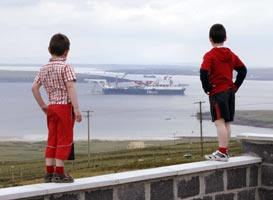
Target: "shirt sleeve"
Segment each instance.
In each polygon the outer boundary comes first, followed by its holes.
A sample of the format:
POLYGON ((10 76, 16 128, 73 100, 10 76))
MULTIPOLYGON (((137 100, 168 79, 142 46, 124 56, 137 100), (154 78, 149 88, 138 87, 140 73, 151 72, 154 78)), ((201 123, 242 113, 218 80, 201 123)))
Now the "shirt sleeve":
POLYGON ((206 70, 202 70, 201 68, 200 73, 200 78, 204 92, 207 94, 211 91, 213 87, 211 85, 209 79, 209 72, 206 70))
POLYGON ((203 58, 203 62, 202 62, 200 70, 205 70, 209 72, 211 71, 212 62, 211 55, 210 57, 208 53, 206 54, 205 54, 203 58))
POLYGON ((64 81, 67 82, 72 81, 76 81, 76 77, 75 73, 73 69, 70 65, 67 65, 64 70, 64 81))
POLYGON ((243 82, 247 74, 247 68, 244 66, 240 66, 242 67, 236 67, 235 70, 236 70, 238 74, 237 73, 236 79, 234 83, 236 86, 238 90, 239 88, 243 82))
POLYGON ((234 70, 238 72, 237 73, 236 79, 234 83, 237 88, 237 91, 243 82, 247 74, 247 69, 244 64, 237 55, 234 54, 235 57, 234 70))
POLYGON ((36 82, 40 84, 42 84, 41 79, 40 73, 42 72, 39 72, 36 76, 34 80, 36 82))
POLYGON ((235 57, 235 64, 234 68, 242 67, 246 66, 244 64, 236 54, 235 57))

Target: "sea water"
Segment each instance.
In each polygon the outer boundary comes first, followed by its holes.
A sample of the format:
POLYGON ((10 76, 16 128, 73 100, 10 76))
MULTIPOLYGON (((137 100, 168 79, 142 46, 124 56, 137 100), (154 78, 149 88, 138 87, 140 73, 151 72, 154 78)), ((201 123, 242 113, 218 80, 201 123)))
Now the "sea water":
MULTIPOLYGON (((92 93, 90 84, 86 83, 76 83, 77 90, 80 108, 83 111, 91 111, 89 135, 91 139, 116 140, 125 140, 171 139, 183 136, 200 137, 200 123, 195 114, 199 111, 199 102, 202 101, 202 111, 209 111, 209 105, 208 98, 202 90, 199 77, 195 76, 180 76, 183 83, 190 84, 187 88, 184 96, 161 96, 151 95, 147 96, 137 95, 110 95, 96 94, 92 93)), ((0 83, 0 89, 1 93, 0 102, 0 140, 22 140, 27 141, 46 140, 47 136, 46 117, 38 106, 33 97, 31 91, 31 87, 32 83, 0 83)), ((246 80, 236 95, 236 110, 273 110, 273 81, 256 81, 246 80)), ((232 125, 232 137, 244 132, 269 133, 273 133, 273 129, 260 128, 245 126, 232 125)), ((75 139, 86 139, 88 134, 88 118, 84 116, 82 123, 75 123, 74 134, 75 139)), ((204 120, 202 124, 203 136, 217 136, 214 125, 211 121, 204 120)), ((42 96, 46 99, 44 91, 42 96)), ((86 112, 81 113, 85 116, 86 112)))

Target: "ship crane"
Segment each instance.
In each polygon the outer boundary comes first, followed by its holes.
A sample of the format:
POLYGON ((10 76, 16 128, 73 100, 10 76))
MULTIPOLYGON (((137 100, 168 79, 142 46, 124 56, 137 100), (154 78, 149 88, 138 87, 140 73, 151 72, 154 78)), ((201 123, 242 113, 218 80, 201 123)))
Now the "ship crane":
MULTIPOLYGON (((118 75, 116 75, 115 79, 116 77, 115 82, 115 87, 118 88, 118 78, 119 80, 118 75)), ((124 73, 120 79, 124 79, 124 78, 127 74, 128 73, 124 73)))

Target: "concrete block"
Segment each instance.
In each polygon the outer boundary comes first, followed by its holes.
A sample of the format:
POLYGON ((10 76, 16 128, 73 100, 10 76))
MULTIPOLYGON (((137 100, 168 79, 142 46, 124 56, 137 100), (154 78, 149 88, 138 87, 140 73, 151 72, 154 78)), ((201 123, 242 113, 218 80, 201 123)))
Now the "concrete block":
POLYGON ((111 189, 100 189, 102 190, 98 190, 87 192, 85 192, 85 200, 113 200, 113 190, 111 189))
POLYGON ((259 190, 259 196, 260 200, 272 200, 273 198, 273 189, 269 189, 261 188, 259 190))
POLYGON ((150 200, 174 200, 174 194, 173 179, 168 179, 170 180, 161 180, 156 182, 152 182, 151 185, 151 195, 150 200))
POLYGON ((200 192, 200 183, 199 176, 194 176, 196 177, 191 177, 191 179, 189 180, 185 179, 181 180, 178 184, 178 194, 177 196, 182 199, 185 198, 195 196, 199 194, 200 192))
POLYGON ((228 190, 233 189, 241 188, 246 187, 246 171, 247 171, 245 167, 243 168, 239 168, 231 169, 227 170, 227 188, 228 190))
POLYGON ((266 144, 256 143, 252 141, 243 141, 242 144, 242 152, 244 153, 258 156, 262 158, 262 162, 265 163, 269 163, 273 164, 273 144, 266 144))
POLYGON ((261 170, 261 182, 262 186, 271 186, 272 188, 273 184, 273 165, 270 166, 262 165, 261 170))
POLYGON ((254 189, 250 190, 248 190, 240 191, 238 194, 237 200, 257 200, 255 199, 256 195, 256 190, 254 189))
POLYGON ((122 186, 118 188, 118 192, 117 192, 119 200, 145 200, 145 187, 144 183, 131 183, 122 186))
POLYGON ((254 165, 250 167, 250 172, 249 177, 250 175, 249 180, 249 187, 253 187, 258 186, 258 173, 259 169, 258 166, 254 165))
POLYGON ((222 191, 224 191, 223 171, 216 171, 206 176, 205 177, 205 194, 217 192, 222 191))

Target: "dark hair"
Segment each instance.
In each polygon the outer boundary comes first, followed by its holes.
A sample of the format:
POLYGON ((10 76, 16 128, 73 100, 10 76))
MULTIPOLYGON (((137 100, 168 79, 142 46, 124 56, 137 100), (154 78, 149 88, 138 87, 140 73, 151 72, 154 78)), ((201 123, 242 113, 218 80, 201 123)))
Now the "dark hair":
POLYGON ((69 50, 70 46, 70 43, 68 37, 63 34, 59 33, 54 35, 53 35, 50 41, 49 46, 49 51, 52 55, 56 55, 59 56, 63 55, 66 50, 69 50))
POLYGON ((209 33, 209 37, 213 40, 214 43, 221 43, 225 41, 226 37, 226 31, 223 25, 221 24, 214 24, 210 29, 209 33))

